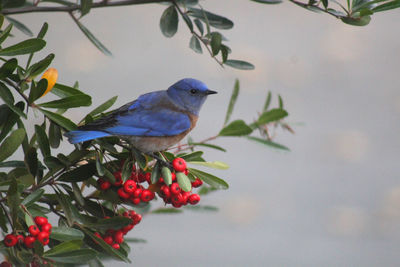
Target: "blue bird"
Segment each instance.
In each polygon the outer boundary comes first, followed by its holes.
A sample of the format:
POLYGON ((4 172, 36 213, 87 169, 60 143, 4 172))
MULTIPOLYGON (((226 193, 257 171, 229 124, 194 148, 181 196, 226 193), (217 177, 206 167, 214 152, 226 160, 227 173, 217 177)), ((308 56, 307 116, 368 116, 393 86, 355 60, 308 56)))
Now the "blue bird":
POLYGON ((166 90, 156 91, 144 94, 140 96, 135 100, 123 106, 109 114, 99 119, 85 125, 81 126, 76 130, 65 133, 70 143, 78 143, 99 138, 110 136, 116 136, 126 141, 144 153, 151 153, 165 150, 178 142, 186 136, 195 126, 198 119, 199 112, 208 95, 218 93, 211 90, 202 82, 198 80, 190 78, 186 78, 175 83, 166 90))

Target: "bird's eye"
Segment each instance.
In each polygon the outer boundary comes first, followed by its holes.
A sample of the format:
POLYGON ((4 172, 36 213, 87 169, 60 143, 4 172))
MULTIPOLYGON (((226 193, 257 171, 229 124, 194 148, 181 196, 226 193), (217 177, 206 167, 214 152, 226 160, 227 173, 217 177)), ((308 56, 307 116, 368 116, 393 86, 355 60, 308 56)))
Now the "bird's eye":
POLYGON ((196 94, 197 92, 197 90, 195 89, 191 89, 190 92, 192 94, 196 94))

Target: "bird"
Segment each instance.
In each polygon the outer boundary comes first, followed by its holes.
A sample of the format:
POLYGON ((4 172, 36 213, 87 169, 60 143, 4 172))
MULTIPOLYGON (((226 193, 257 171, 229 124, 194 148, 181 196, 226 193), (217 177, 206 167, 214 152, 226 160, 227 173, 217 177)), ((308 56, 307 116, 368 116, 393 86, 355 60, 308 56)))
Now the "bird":
POLYGON ((139 96, 136 100, 132 101, 113 111, 109 114, 85 125, 80 126, 75 130, 64 133, 70 143, 75 144, 99 138, 111 136, 116 136, 125 141, 137 149, 144 153, 153 153, 163 151, 176 144, 186 136, 196 125, 199 115, 200 110, 208 95, 215 94, 218 92, 209 89, 206 84, 196 79, 190 78, 186 78, 178 81, 171 86, 166 90, 154 91, 139 96))

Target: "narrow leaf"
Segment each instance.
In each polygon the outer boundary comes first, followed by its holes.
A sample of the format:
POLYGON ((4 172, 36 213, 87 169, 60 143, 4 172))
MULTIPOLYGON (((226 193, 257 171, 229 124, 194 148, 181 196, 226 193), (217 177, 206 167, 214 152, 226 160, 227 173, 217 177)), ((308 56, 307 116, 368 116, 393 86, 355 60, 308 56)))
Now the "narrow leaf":
POLYGON ((166 185, 168 185, 168 186, 172 184, 172 177, 171 172, 169 168, 164 166, 161 170, 161 174, 166 185))
POLYGON ((275 148, 283 150, 290 151, 290 149, 283 145, 273 142, 269 140, 263 139, 257 137, 249 136, 250 137, 246 137, 250 140, 255 141, 262 144, 275 148))
POLYGON ((34 39, 29 39, 3 49, 0 49, 0 56, 11 56, 28 54, 34 52, 41 50, 46 44, 44 40, 36 38, 32 38, 34 39))
POLYGON ((42 126, 36 125, 35 126, 35 131, 37 139, 38 144, 40 149, 43 156, 43 158, 50 156, 50 146, 49 141, 47 137, 46 133, 42 126))
POLYGON ((253 64, 250 63, 245 61, 239 60, 227 59, 224 64, 237 69, 244 70, 253 70, 255 68, 253 64))
POLYGON ((42 189, 38 189, 36 190, 24 198, 21 204, 27 207, 28 207, 33 204, 40 199, 43 195, 45 191, 42 189))
POLYGON ((73 130, 77 128, 77 127, 73 122, 59 114, 48 111, 44 109, 39 108, 40 111, 47 117, 52 121, 56 123, 67 130, 73 130))
POLYGON ((258 126, 259 125, 263 125, 272 122, 280 120, 288 116, 288 114, 286 110, 279 108, 275 109, 272 109, 261 114, 257 121, 258 126))
POLYGON ((180 172, 176 172, 176 175, 177 181, 181 189, 186 192, 190 192, 192 188, 191 183, 189 179, 184 173, 180 172))
POLYGON ((189 161, 188 163, 192 164, 199 165, 211 168, 224 170, 229 169, 229 165, 223 162, 219 161, 206 162, 198 161, 189 161))
POLYGON ((21 128, 14 131, 1 143, 0 148, 0 162, 4 161, 6 159, 12 155, 18 148, 21 144, 25 137, 25 130, 21 128))
POLYGON ((196 176, 203 181, 213 187, 219 189, 227 189, 230 187, 229 186, 224 180, 213 175, 193 168, 188 168, 189 172, 196 176))
POLYGON ((66 227, 53 227, 52 230, 50 237, 52 239, 58 240, 61 241, 80 240, 81 240, 84 238, 84 234, 79 230, 74 228, 66 227))
POLYGON ((103 112, 109 108, 114 104, 118 97, 119 96, 114 96, 99 106, 97 107, 88 114, 88 116, 94 116, 98 114, 103 112))
POLYGON ((78 250, 82 247, 83 243, 82 240, 69 240, 71 241, 66 241, 59 244, 53 247, 49 250, 44 253, 43 256, 45 257, 58 254, 63 253, 70 251, 78 250))
POLYGON ((230 100, 228 107, 228 109, 225 118, 224 125, 226 125, 230 118, 234 108, 237 98, 239 94, 240 86, 239 81, 240 80, 236 79, 235 83, 230 100))
POLYGON ((19 21, 8 16, 6 16, 6 19, 14 26, 19 30, 25 34, 29 36, 33 36, 33 34, 29 28, 19 21))
POLYGON ((12 110, 17 114, 22 117, 27 118, 26 114, 16 105, 14 105, 14 98, 11 92, 4 84, 0 82, 0 98, 2 98, 5 104, 12 110))
POLYGON ((80 264, 88 261, 96 257, 97 256, 97 252, 91 249, 88 249, 84 248, 79 250, 64 252, 65 253, 54 254, 49 256, 45 256, 46 259, 52 260, 59 263, 73 263, 80 264))
POLYGON ((233 22, 230 20, 224 17, 201 9, 195 8, 189 8, 188 10, 190 11, 189 15, 196 18, 200 19, 205 22, 214 27, 220 29, 231 29, 233 26, 233 22))
POLYGON ((196 36, 194 35, 193 35, 190 40, 189 47, 194 51, 197 53, 202 54, 202 48, 200 42, 196 36))
POLYGON ((90 106, 91 104, 91 97, 87 95, 77 95, 64 98, 61 99, 48 102, 39 104, 39 106, 46 108, 51 108, 66 109, 85 106, 90 106))

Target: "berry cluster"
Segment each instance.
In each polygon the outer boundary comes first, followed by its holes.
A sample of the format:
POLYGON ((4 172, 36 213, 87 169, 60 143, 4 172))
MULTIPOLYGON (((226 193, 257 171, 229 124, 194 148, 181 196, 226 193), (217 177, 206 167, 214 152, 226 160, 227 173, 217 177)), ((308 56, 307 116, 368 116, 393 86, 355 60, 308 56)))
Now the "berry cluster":
MULTIPOLYGON (((113 173, 115 180, 114 184, 101 178, 97 181, 100 190, 104 191, 109 190, 115 190, 119 196, 124 201, 129 201, 136 205, 142 202, 148 202, 154 199, 156 193, 163 199, 166 204, 171 204, 177 208, 187 204, 196 205, 200 200, 200 196, 197 194, 183 191, 177 182, 176 173, 181 172, 188 176, 188 172, 186 161, 181 158, 175 158, 172 162, 172 166, 175 172, 171 172, 172 184, 167 185, 162 176, 155 185, 151 183, 151 172, 144 173, 138 170, 134 166, 130 177, 123 183, 121 176, 121 171, 117 171, 113 173), (144 181, 148 183, 148 187, 146 189, 143 185, 144 181)), ((195 188, 199 187, 204 183, 198 178, 190 184, 195 188)))
POLYGON ((32 248, 35 241, 37 240, 44 246, 49 243, 49 236, 51 232, 52 226, 45 217, 38 216, 34 218, 35 224, 28 227, 28 231, 30 235, 26 236, 19 234, 18 235, 10 234, 6 235, 3 241, 6 247, 12 247, 18 244, 24 244, 28 248, 32 248))
MULTIPOLYGON (((142 218, 142 216, 131 209, 130 211, 126 211, 122 214, 124 217, 132 219, 132 223, 120 229, 114 230, 116 229, 108 229, 103 237, 99 232, 94 233, 97 237, 103 239, 104 241, 115 249, 120 249, 120 245, 124 240, 124 236, 138 224, 139 224, 142 218)), ((105 217, 108 218, 110 217, 105 217)))
MULTIPOLYGON (((164 201, 167 204, 172 204, 172 206, 178 208, 184 205, 190 204, 193 205, 197 204, 200 200, 200 195, 189 192, 186 192, 182 190, 177 182, 176 173, 171 173, 172 179, 172 184, 168 186, 164 181, 165 180, 161 177, 158 182, 159 186, 160 186, 159 195, 164 201)), ((172 166, 176 172, 184 172, 187 176, 188 172, 185 160, 181 158, 175 158, 172 162, 172 166)), ((197 179, 191 183, 193 188, 199 187, 204 183, 199 178, 195 178, 197 179)))
POLYGON ((105 191, 111 188, 114 188, 121 199, 125 201, 130 201, 136 205, 142 202, 148 202, 155 198, 155 193, 143 187, 143 186, 139 184, 146 181, 150 183, 150 178, 151 174, 149 173, 136 172, 136 169, 133 165, 133 169, 130 177, 124 182, 122 180, 121 175, 122 177, 121 171, 114 172, 115 181, 113 184, 101 178, 97 180, 101 190, 105 191))

